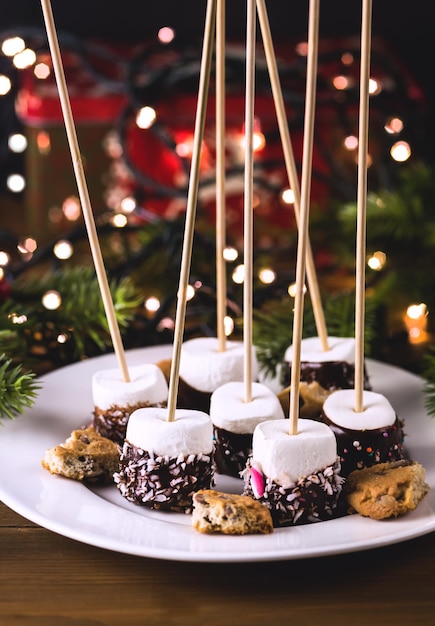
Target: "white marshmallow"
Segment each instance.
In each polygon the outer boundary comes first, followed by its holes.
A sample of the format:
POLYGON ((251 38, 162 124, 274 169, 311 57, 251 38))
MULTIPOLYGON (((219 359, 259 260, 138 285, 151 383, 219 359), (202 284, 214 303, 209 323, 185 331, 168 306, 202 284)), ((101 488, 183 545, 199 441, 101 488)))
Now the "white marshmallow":
POLYGON ((213 447, 213 427, 209 416, 205 412, 187 409, 175 409, 175 421, 168 421, 168 412, 166 408, 152 407, 146 407, 135 411, 131 414, 127 425, 126 440, 131 444, 156 455, 166 455, 172 457, 202 454, 211 454, 213 447))
POLYGON ((245 403, 245 384, 240 382, 230 382, 216 389, 211 396, 210 409, 210 416, 214 425, 237 434, 252 434, 256 426, 260 423, 267 420, 284 419, 284 412, 276 395, 263 384, 252 382, 252 401, 245 403))
POLYGON ((298 433, 294 435, 289 434, 289 420, 284 420, 274 420, 261 423, 255 428, 253 438, 253 464, 269 478, 283 487, 287 488, 300 479, 334 464, 337 459, 337 447, 335 435, 329 427, 320 422, 302 418, 298 422, 298 433))
POLYGON ((144 364, 142 365, 129 367, 130 382, 124 381, 120 369, 109 369, 96 372, 92 379, 92 393, 94 405, 104 411, 115 405, 123 407, 134 406, 140 403, 156 404, 166 402, 168 398, 168 385, 162 371, 155 364, 144 364))
MULTIPOLYGON (((204 392, 211 393, 223 384, 233 381, 244 381, 244 347, 242 342, 227 341, 225 351, 219 351, 218 339, 213 337, 201 337, 185 341, 182 346, 180 361, 180 376, 187 384, 196 389, 204 392)), ((252 355, 252 379, 256 380, 258 376, 258 365, 253 348, 252 355)))
POLYGON ((323 410, 326 416, 335 424, 341 427, 356 430, 372 430, 393 425, 396 419, 396 413, 389 401, 383 395, 369 391, 363 391, 363 412, 355 412, 355 390, 351 389, 334 391, 325 401, 323 406, 323 410))
MULTIPOLYGON (((328 337, 328 350, 323 350, 321 342, 319 337, 304 338, 301 342, 301 362, 322 363, 336 361, 342 361, 350 363, 354 363, 355 359, 355 338, 349 338, 328 337)), ((287 348, 284 358, 286 362, 291 363, 293 359, 293 344, 287 348)))

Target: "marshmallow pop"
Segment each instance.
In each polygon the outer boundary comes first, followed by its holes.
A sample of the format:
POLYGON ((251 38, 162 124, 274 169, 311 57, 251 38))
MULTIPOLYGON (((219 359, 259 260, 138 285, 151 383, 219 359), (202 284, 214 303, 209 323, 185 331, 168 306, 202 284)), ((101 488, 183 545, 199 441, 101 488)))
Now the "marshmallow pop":
POLYGON ((122 496, 134 503, 158 510, 190 513, 192 509, 192 495, 196 491, 213 487, 213 441, 212 424, 208 415, 199 411, 184 409, 176 409, 176 419, 171 422, 167 420, 167 409, 151 407, 137 410, 131 414, 120 460, 120 471, 113 477, 122 496))
POLYGON ((93 424, 98 433, 122 445, 125 437, 127 424, 131 413, 137 409, 152 406, 165 406, 168 399, 168 385, 162 372, 155 364, 146 364, 129 368, 130 380, 127 382, 123 380, 119 369, 102 370, 95 373, 92 380, 92 392, 94 405, 93 424))

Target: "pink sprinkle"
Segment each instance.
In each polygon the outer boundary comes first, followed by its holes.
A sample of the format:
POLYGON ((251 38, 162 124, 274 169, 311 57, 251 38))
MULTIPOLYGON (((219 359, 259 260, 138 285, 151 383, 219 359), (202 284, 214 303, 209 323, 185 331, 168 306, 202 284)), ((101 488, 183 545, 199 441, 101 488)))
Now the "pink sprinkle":
POLYGON ((251 487, 256 498, 261 498, 264 493, 265 482, 263 474, 253 466, 251 468, 251 487))

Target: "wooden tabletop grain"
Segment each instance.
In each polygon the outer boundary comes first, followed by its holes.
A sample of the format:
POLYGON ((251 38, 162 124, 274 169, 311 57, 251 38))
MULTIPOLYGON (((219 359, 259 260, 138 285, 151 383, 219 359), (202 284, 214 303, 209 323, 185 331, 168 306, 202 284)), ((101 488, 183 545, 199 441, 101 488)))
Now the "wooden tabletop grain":
POLYGON ((35 525, 0 503, 0 626, 152 626, 156 625, 205 626, 267 626, 271 625, 312 626, 368 626, 435 625, 435 533, 392 546, 344 555, 294 561, 224 564, 188 563, 149 559, 111 552, 74 541, 35 525))

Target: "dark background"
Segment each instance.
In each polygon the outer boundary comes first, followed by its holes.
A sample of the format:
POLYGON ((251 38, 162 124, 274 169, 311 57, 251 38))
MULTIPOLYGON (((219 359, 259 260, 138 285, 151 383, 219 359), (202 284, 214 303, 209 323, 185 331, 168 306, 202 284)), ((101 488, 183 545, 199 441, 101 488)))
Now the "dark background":
MULTIPOLYGON (((110 42, 140 42, 154 37, 162 25, 172 26, 176 31, 178 41, 191 41, 202 37, 206 0, 160 0, 154 3, 143 0, 76 0, 70 3, 63 0, 52 0, 52 7, 58 32, 62 30, 86 38, 95 38, 110 42)), ((372 28, 374 37, 379 37, 406 67, 423 90, 430 103, 435 102, 435 87, 431 69, 434 57, 432 45, 434 38, 433 3, 429 0, 415 0, 411 2, 400 0, 374 0, 372 28)), ((274 43, 306 36, 309 0, 268 0, 267 6, 274 43)), ((360 34, 361 1, 349 0, 324 0, 320 5, 320 37, 327 38, 360 34)), ((0 31, 11 30, 18 32, 22 27, 35 26, 44 28, 41 6, 39 0, 3 0, 0 15, 0 31)), ((226 3, 227 25, 227 35, 229 39, 240 40, 245 37, 245 12, 246 2, 242 0, 231 0, 226 3)))
MULTIPOLYGON (((154 3, 143 0, 76 0, 70 3, 63 0, 51 0, 57 31, 64 31, 86 38, 95 38, 110 42, 142 42, 155 36, 161 26, 166 25, 174 28, 179 42, 197 40, 202 37, 206 0, 160 0, 154 3)), ((432 77, 432 67, 434 56, 432 48, 435 32, 433 17, 433 3, 429 0, 415 0, 411 2, 400 0, 373 0, 372 37, 380 38, 409 72, 424 91, 430 106, 435 102, 435 84, 432 77)), ((309 0, 267 0, 267 8, 274 43, 306 37, 309 0)), ((349 0, 324 0, 320 5, 320 38, 330 38, 360 34, 361 1, 349 0)), ((0 31, 11 30, 18 35, 20 28, 32 26, 44 28, 41 5, 38 0, 3 0, 0 15, 0 31)), ((245 16, 246 2, 242 0, 231 0, 226 3, 227 25, 227 35, 230 40, 242 40, 245 35, 245 16)))
MULTIPOLYGON (((139 41, 154 36, 162 24, 175 28, 180 39, 201 37, 206 0, 160 0, 152 3, 145 0, 76 0, 70 3, 63 0, 51 0, 57 28, 85 37, 94 37, 112 41, 139 41)), ((398 0, 374 0, 373 5, 373 35, 381 37, 418 73, 417 78, 427 81, 427 64, 433 60, 431 45, 434 31, 432 2, 426 0, 416 0, 409 2, 398 0)), ((268 0, 267 7, 273 36, 277 41, 304 35, 307 31, 308 0, 268 0)), ((354 0, 325 0, 321 3, 320 36, 331 37, 360 33, 361 3, 354 0)), ((0 30, 13 29, 19 30, 20 26, 36 25, 43 27, 41 7, 39 0, 3 0, 0 16, 0 30)), ((228 38, 239 39, 245 36, 245 2, 241 0, 231 0, 226 4, 228 38)))

